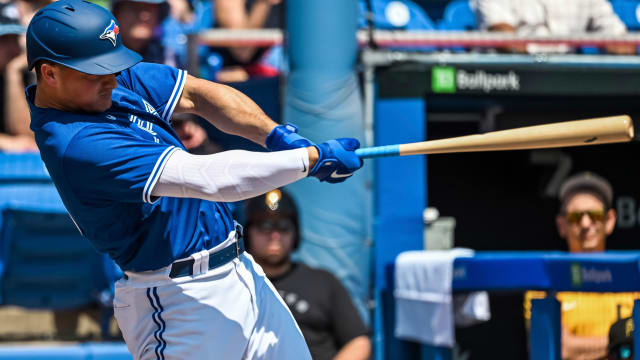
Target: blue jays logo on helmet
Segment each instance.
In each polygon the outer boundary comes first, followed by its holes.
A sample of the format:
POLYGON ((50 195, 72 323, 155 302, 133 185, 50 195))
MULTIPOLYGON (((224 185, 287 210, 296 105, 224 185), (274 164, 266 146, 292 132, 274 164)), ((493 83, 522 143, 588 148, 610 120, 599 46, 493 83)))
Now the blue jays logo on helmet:
POLYGON ((100 36, 100 39, 108 39, 112 43, 114 47, 116 46, 116 42, 117 36, 119 32, 119 28, 117 24, 112 19, 109 25, 100 36))

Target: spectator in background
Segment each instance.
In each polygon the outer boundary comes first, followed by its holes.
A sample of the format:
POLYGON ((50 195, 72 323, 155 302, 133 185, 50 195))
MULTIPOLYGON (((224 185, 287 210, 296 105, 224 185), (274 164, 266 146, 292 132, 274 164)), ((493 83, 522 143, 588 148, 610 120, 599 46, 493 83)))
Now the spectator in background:
POLYGON ((27 61, 24 49, 24 34, 26 30, 25 25, 33 14, 25 2, 19 1, 15 3, 0 3, 0 80, 2 84, 0 88, 0 115, 2 119, 0 126, 0 150, 14 152, 37 151, 33 134, 29 127, 30 119, 28 106, 24 94, 24 87, 35 80, 27 70, 27 61), (21 16, 21 9, 25 10, 25 15, 21 16))
POLYGON ((608 343, 606 360, 631 360, 634 356, 633 336, 634 328, 633 320, 630 316, 626 318, 620 319, 612 325, 609 331, 609 343, 608 343))
POLYGON ((165 0, 114 0, 112 4, 112 11, 119 24, 123 44, 130 49, 137 52, 143 56, 143 61, 159 63, 170 63, 171 61, 166 58, 165 50, 162 44, 162 30, 161 26, 162 21, 166 15, 168 5, 165 0))
POLYGON ((293 262, 290 255, 298 247, 300 240, 298 214, 294 201, 288 194, 280 190, 274 190, 264 195, 247 200, 245 205, 246 241, 247 250, 261 266, 292 312, 303 334, 314 360, 335 359, 369 359, 371 347, 366 328, 347 292, 338 279, 327 271, 311 268, 301 263, 293 262))
POLYGON ((616 213, 612 207, 613 191, 608 181, 598 175, 588 172, 584 172, 568 178, 561 186, 559 196, 561 203, 560 213, 555 217, 559 235, 567 241, 569 252, 575 253, 594 252, 601 252, 605 250, 607 237, 613 232, 616 220, 616 213))
MULTIPOLYGON (((567 241, 569 253, 588 253, 605 251, 606 239, 614 230, 617 215, 612 207, 613 191, 609 181, 591 172, 583 172, 570 177, 562 184, 559 192, 560 208, 556 221, 559 235, 567 241)), ((607 348, 607 336, 609 328, 618 318, 618 311, 625 317, 631 315, 634 300, 640 297, 640 293, 605 293, 559 292, 556 296, 562 305, 562 359, 596 359, 604 356, 607 348)), ((528 319, 530 315, 530 302, 532 298, 541 298, 546 295, 542 292, 529 291, 525 296, 525 314, 528 319)))
MULTIPOLYGON (((169 7, 169 14, 162 23, 162 43, 165 48, 166 57, 170 59, 175 59, 175 66, 182 69, 187 69, 188 63, 188 50, 187 45, 188 35, 213 27, 213 13, 211 0, 207 1, 189 0, 167 0, 169 7)), ((199 46, 198 51, 199 63, 201 76, 210 77, 205 71, 210 71, 207 67, 207 60, 211 52, 204 46, 199 46)))
POLYGON ((18 11, 21 24, 26 27, 29 23, 37 11, 42 8, 54 1, 55 0, 13 0, 12 2, 16 7, 18 11))
MULTIPOLYGON (((239 29, 284 28, 284 5, 283 0, 214 0, 214 8, 216 27, 228 29, 239 29)), ((231 47, 227 48, 214 49, 221 57, 222 68, 218 73, 216 79, 222 82, 232 82, 245 81, 251 76, 276 76, 278 71, 268 64, 260 61, 263 57, 268 57, 269 48, 247 47, 231 47)), ((271 49, 271 51, 278 51, 278 49, 271 49)))
MULTIPOLYGON (((167 64, 182 69, 188 69, 188 54, 187 43, 188 35, 213 26, 211 2, 206 1, 202 2, 191 0, 113 0, 112 11, 118 20, 123 41, 125 45, 143 56, 143 61, 167 64)), ((201 76, 213 71, 207 68, 206 59, 212 53, 204 47, 200 47, 199 51, 201 76)))
MULTIPOLYGON (((563 1, 551 0, 471 0, 471 6, 475 10, 479 26, 483 30, 506 32, 515 32, 521 35, 556 35, 561 36, 579 34, 587 32, 602 34, 618 35, 626 33, 626 27, 614 12, 612 7, 608 0, 567 0, 563 1)), ((528 44, 530 45, 508 49, 517 52, 567 52, 571 50, 566 46, 545 46, 538 44, 528 44)), ((607 52, 617 54, 636 54, 636 47, 632 45, 611 45, 605 47, 607 52)))

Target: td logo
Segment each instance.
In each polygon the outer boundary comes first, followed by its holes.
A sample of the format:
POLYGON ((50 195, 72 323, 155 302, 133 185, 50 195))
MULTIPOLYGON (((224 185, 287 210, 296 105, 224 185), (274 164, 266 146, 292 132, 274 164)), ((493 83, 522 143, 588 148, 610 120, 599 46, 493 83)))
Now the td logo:
POLYGON ((435 93, 456 93, 456 73, 455 68, 447 66, 434 66, 432 69, 432 91, 435 93))
POLYGON ((579 263, 574 263, 570 266, 572 286, 575 288, 580 288, 582 285, 582 280, 581 267, 579 263))

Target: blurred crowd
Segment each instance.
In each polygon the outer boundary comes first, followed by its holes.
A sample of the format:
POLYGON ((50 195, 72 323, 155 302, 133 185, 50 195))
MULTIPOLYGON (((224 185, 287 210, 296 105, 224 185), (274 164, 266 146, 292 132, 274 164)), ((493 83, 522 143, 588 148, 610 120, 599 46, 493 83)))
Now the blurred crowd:
MULTIPOLYGON (((141 54, 144 61, 162 63, 187 70, 188 60, 188 35, 207 29, 216 28, 235 29, 282 28, 284 19, 284 4, 279 0, 114 0, 105 2, 96 0, 98 4, 110 9, 118 20, 124 45, 141 54)), ((39 9, 47 5, 52 0, 12 0, 0 2, 0 79, 3 84, 0 88, 2 121, 0 121, 0 150, 11 152, 38 151, 29 126, 29 113, 24 94, 25 85, 35 82, 35 75, 27 70, 27 62, 25 48, 25 32, 31 18, 39 9)), ((244 81, 252 77, 278 76, 282 52, 280 47, 267 48, 243 47, 221 48, 201 46, 197 48, 200 76, 212 80, 226 83, 244 81)), ((176 123, 189 146, 198 147, 193 141, 203 134, 196 119, 183 119, 176 123)))
MULTIPOLYGON (((457 10, 451 19, 434 22, 418 4, 409 0, 358 0, 358 27, 391 30, 463 30, 468 29, 509 32, 527 35, 563 35, 586 32, 621 34, 627 31, 625 25, 615 13, 609 0, 574 0, 566 3, 549 0, 470 0, 466 2, 452 2, 457 10), (467 17, 473 19, 472 24, 465 23, 467 17)), ((268 28, 283 29, 285 25, 285 0, 93 0, 114 13, 119 22, 124 45, 143 55, 144 61, 163 63, 184 69, 190 64, 188 42, 190 35, 209 29, 253 29, 268 28)), ((51 0, 2 0, 0 4, 0 94, 2 98, 0 109, 0 150, 14 152, 37 151, 29 125, 28 109, 23 93, 24 86, 34 82, 34 75, 26 70, 25 40, 24 34, 31 18, 38 9, 48 4, 51 0)), ((228 83, 245 81, 251 78, 276 76, 286 69, 282 47, 216 47, 197 45, 197 61, 190 62, 197 65, 201 78, 228 83)), ((568 52, 573 50, 565 46, 532 44, 498 50, 512 52, 568 52)), ((636 53, 635 46, 607 46, 606 52, 620 54, 636 53)))

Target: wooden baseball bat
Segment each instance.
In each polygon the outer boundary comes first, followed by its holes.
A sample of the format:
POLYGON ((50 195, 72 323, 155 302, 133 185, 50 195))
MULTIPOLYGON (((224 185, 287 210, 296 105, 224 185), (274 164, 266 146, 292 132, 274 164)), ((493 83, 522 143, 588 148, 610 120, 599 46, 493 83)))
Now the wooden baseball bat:
POLYGON ((370 158, 392 156, 467 152, 532 149, 577 146, 624 142, 630 141, 634 135, 633 123, 630 117, 626 115, 613 116, 533 126, 490 132, 482 134, 412 143, 382 146, 357 149, 355 153, 361 158, 370 158))

